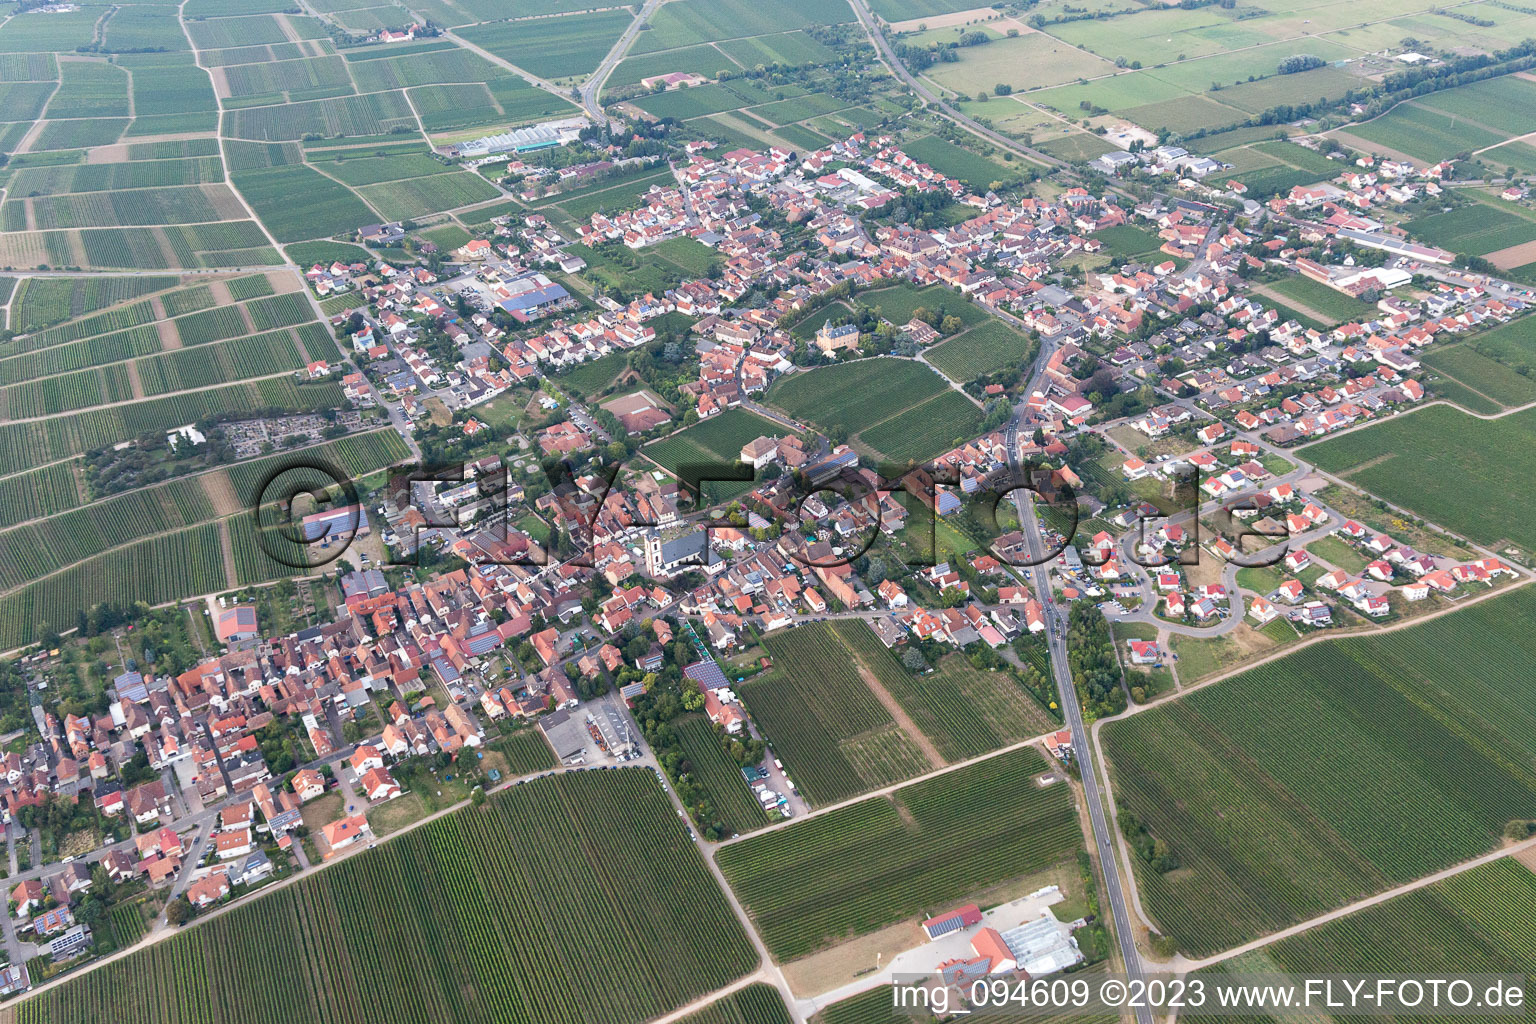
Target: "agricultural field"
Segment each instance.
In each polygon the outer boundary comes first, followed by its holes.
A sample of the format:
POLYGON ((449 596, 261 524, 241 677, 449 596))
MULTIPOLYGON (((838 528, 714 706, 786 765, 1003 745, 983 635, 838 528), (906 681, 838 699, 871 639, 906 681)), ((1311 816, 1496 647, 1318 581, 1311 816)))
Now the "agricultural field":
POLYGON ((729 983, 756 966, 753 949, 649 770, 567 773, 505 790, 478 808, 465 808, 325 870, 6 1010, 7 1022, 35 1024, 67 1018, 82 1024, 129 1021, 328 1019, 350 1024, 396 1016, 436 1020, 472 1004, 492 1019, 574 1024, 590 1019, 637 1024, 729 983), (627 949, 631 970, 618 977, 597 958, 549 956, 551 948, 614 949, 617 942, 627 949), (540 863, 551 884, 531 886, 523 868, 540 863), (282 983, 297 976, 326 979, 312 986, 282 983))
POLYGON ((1019 181, 1025 175, 1026 167, 997 162, 937 136, 929 135, 902 144, 901 148, 912 158, 927 164, 943 174, 959 179, 978 193, 988 190, 993 182, 1008 184, 1019 181))
POLYGON ((1536 222, 1483 203, 1474 203, 1451 211, 1426 215, 1404 223, 1402 227, 1419 240, 1454 252, 1480 256, 1531 241, 1536 238, 1536 222))
POLYGON ((81 489, 77 476, 77 467, 67 463, 56 463, 48 466, 0 479, 0 528, 6 528, 25 521, 74 508, 81 502, 81 489))
POLYGON ((0 533, 0 590, 8 590, 82 560, 150 535, 181 529, 214 518, 214 510, 200 484, 196 479, 177 481, 127 493, 0 533))
POLYGON ((1471 122, 1465 118, 1421 105, 1415 100, 1398 105, 1385 114, 1370 121, 1346 127, 1347 135, 1427 163, 1432 163, 1451 158, 1459 153, 1497 145, 1505 140, 1505 136, 1471 122))
MULTIPOLYGON (((1481 973, 1529 973, 1536 962, 1536 946, 1524 921, 1536 906, 1536 875, 1516 858, 1502 858, 1209 968, 1204 976, 1215 982, 1222 975, 1240 975, 1258 972, 1333 972, 1353 974, 1459 976, 1481 973)), ((1487 1018, 1510 1024, 1524 1019, 1525 1013, 1507 1013, 1487 1018)), ((1445 1022, 1447 1015, 1418 1017, 1445 1022)))
POLYGON ((135 601, 158 604, 185 597, 223 591, 229 587, 217 523, 205 524, 140 541, 109 551, 0 596, 0 649, 9 650, 33 642, 49 630, 73 629, 80 611, 103 602, 130 607, 135 601))
POLYGON ((925 462, 954 448, 981 432, 983 412, 968 396, 947 390, 937 396, 864 429, 856 436, 861 443, 894 463, 925 462))
POLYGON ((554 80, 584 76, 594 70, 633 20, 633 15, 625 9, 612 9, 547 19, 485 24, 463 29, 462 38, 540 77, 554 80))
POLYGON ((680 1024, 790 1024, 791 1019, 777 990, 766 983, 755 983, 728 995, 681 1020, 680 1024))
POLYGON ((978 670, 959 654, 943 660, 931 672, 914 676, 862 621, 843 620, 833 624, 833 630, 865 671, 871 672, 911 717, 926 737, 931 738, 947 761, 963 760, 1042 733, 1052 724, 1044 711, 1008 673, 978 670))
POLYGON ((287 376, 240 383, 57 416, 39 421, 0 423, 0 476, 32 468, 42 461, 57 461, 149 431, 164 431, 217 413, 265 409, 301 411, 337 408, 345 403, 339 386, 327 383, 298 387, 287 376))
POLYGON ((874 358, 854 361, 787 376, 774 383, 768 390, 767 402, 803 422, 809 422, 825 430, 838 430, 855 434, 935 397, 946 390, 943 380, 930 369, 914 361, 888 358, 874 358))
MULTIPOLYGON (((27 333, 127 302, 140 296, 174 287, 177 283, 175 276, 133 277, 25 278, 19 285, 11 305, 10 326, 16 333, 27 333)), ((102 330, 113 329, 103 323, 102 330)))
POLYGON ((258 169, 231 171, 232 182, 250 204, 254 212, 281 243, 318 238, 347 231, 379 220, 377 214, 345 186, 304 165, 289 165, 258 169))
POLYGON ((1495 848, 1511 820, 1536 817, 1536 773, 1531 770, 1532 735, 1519 680, 1536 652, 1536 598, 1522 590, 1391 634, 1326 641, 1107 727, 1101 735, 1119 801, 1176 855, 1182 867, 1163 875, 1138 862, 1142 903, 1186 953, 1203 954, 1231 946, 1495 848), (1191 791, 1209 795, 1198 802, 1178 797, 1191 791))
POLYGON ((1346 294, 1306 277, 1295 275, 1269 285, 1269 289, 1300 306, 1327 317, 1333 324, 1370 319, 1379 313, 1374 305, 1346 294))
MULTIPOLYGON (((1484 354, 1475 342, 1439 346, 1424 354, 1422 361, 1424 365, 1495 403, 1496 409, 1523 405, 1536 400, 1536 381, 1502 361, 1484 354)), ((1526 366, 1529 373, 1529 364, 1517 363, 1526 366)))
POLYGON ((852 663, 848 647, 827 624, 817 623, 774 632, 763 639, 770 656, 781 667, 741 684, 741 698, 799 788, 813 804, 830 804, 912 776, 931 766, 912 738, 899 728, 852 663))
MULTIPOLYGON (((724 411, 680 432, 656 441, 642 449, 643 453, 672 475, 677 476, 689 467, 727 467, 735 464, 744 445, 760 436, 781 436, 787 432, 785 427, 743 409, 737 408, 724 411)), ((734 499, 750 490, 754 483, 746 481, 709 481, 703 483, 703 505, 708 506, 734 499)))
POLYGON ((672 725, 686 758, 686 772, 706 792, 727 832, 743 833, 767 825, 768 818, 742 774, 740 768, 723 748, 715 726, 703 715, 689 715, 674 721, 672 725))
POLYGON ((882 318, 898 326, 904 325, 911 320, 918 309, 925 309, 941 317, 955 316, 967 326, 973 326, 987 319, 990 314, 957 291, 940 284, 918 288, 906 282, 892 287, 863 293, 858 297, 864 304, 877 308, 882 318))
POLYGON ((1493 420, 1480 420, 1452 407, 1430 406, 1301 449, 1307 460, 1386 500, 1488 547, 1510 542, 1525 550, 1536 549, 1536 531, 1524 509, 1528 483, 1536 466, 1536 410, 1527 410, 1493 420), (1467 481, 1477 481, 1475 497, 1467 481))
POLYGON ((925 358, 952 379, 964 383, 1008 366, 1026 364, 1032 357, 1034 347, 1027 337, 1000 321, 993 320, 970 329, 927 350, 925 358))
POLYGON ((719 847, 716 860, 740 900, 747 908, 771 952, 779 959, 794 959, 845 939, 909 918, 920 918, 983 894, 988 889, 1072 858, 1083 843, 1069 785, 1059 777, 1042 787, 1039 780, 1052 770, 1034 749, 1024 747, 900 789, 887 797, 871 798, 775 831, 719 847))

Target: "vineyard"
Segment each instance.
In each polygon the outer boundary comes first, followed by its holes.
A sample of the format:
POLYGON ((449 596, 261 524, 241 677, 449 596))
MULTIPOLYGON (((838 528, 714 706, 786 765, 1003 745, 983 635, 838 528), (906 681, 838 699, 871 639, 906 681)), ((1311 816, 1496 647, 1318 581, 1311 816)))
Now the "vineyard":
POLYGON ((100 409, 95 409, 24 423, 0 423, 0 475, 12 473, 132 438, 148 431, 163 431, 210 416, 266 409, 296 411, 336 408, 345 403, 339 386, 329 383, 297 386, 287 377, 248 382, 100 409))
POLYGON ((885 358, 875 358, 841 364, 783 377, 768 390, 768 401, 797 419, 813 423, 825 429, 840 429, 856 433, 936 396, 946 389, 942 379, 930 369, 916 362, 885 358))
POLYGON ((139 601, 158 604, 188 596, 228 589, 218 524, 209 523, 138 542, 79 563, 0 598, 0 650, 8 650, 33 642, 49 629, 74 628, 79 612, 103 602, 127 606, 139 601))
POLYGON ((162 347, 158 333, 154 325, 142 325, 117 332, 60 344, 0 359, 0 384, 10 384, 52 374, 56 374, 159 352, 162 347))
POLYGON ((213 518, 214 511, 198 479, 193 478, 168 483, 76 508, 40 521, 0 532, 0 589, 9 589, 95 555, 150 535, 179 529, 213 518))
POLYGON ((1319 644, 1104 729, 1103 738, 1118 798, 1183 864, 1178 872, 1139 871, 1143 904, 1186 951, 1204 953, 1228 947, 1493 849, 1510 820, 1536 818, 1536 718, 1525 685, 1536 650, 1536 597, 1520 591, 1406 630, 1319 644))
POLYGON ((716 861, 755 921, 766 944, 778 958, 797 958, 840 940, 911 918, 933 914, 991 887, 1059 863, 1081 849, 1082 839, 1068 783, 1058 780, 1041 788, 1036 779, 1049 769, 1039 753, 1025 747, 898 790, 890 797, 872 798, 759 836, 719 847, 716 861))
POLYGON ((998 320, 991 320, 928 350, 925 357, 953 380, 963 383, 1011 365, 1026 365, 1030 359, 1033 347, 1028 338, 998 320))
POLYGON ((172 277, 84 277, 80 278, 31 278, 23 281, 16 295, 11 314, 11 328, 18 333, 27 333, 126 302, 145 294, 175 286, 177 280, 172 277))
MULTIPOLYGON (((623 769, 606 772, 577 772, 534 781, 497 794, 482 807, 459 811, 23 1002, 0 1016, 6 1024, 165 1024, 217 1020, 256 1024, 326 1021, 334 1024, 471 1019, 510 1024, 629 1024, 657 1016, 732 981, 756 965, 756 955, 649 770, 623 769), (603 951, 603 956, 567 955, 574 950, 603 951)), ((744 1024, 777 1024, 757 1015, 744 1024)))
MULTIPOLYGON (((908 1009, 899 1009, 893 1006, 892 989, 887 986, 880 986, 825 1007, 814 1017, 810 1018, 811 1024, 911 1024, 925 1019, 908 1009)), ((1003 1012, 994 1008, 987 1011, 985 1019, 992 1024, 1119 1024, 1120 1016, 1111 1012, 1094 1013, 1083 1010, 1072 1010, 1055 1015, 1040 1013, 1015 1014, 1003 1012)), ((1075 973, 1074 978, 1102 978, 1107 972, 1107 965, 1102 962, 1075 973)), ((1202 1015, 1202 1020, 1209 1019, 1209 1015, 1202 1015)))
POLYGON ((185 348, 137 360, 135 366, 146 397, 172 392, 205 387, 272 374, 281 371, 302 369, 308 361, 286 329, 263 334, 213 343, 197 348, 185 348))
POLYGON ((763 983, 754 983, 720 999, 697 1012, 683 1018, 678 1024, 790 1024, 791 1019, 777 990, 771 986, 763 983))
POLYGON ((967 397, 957 392, 947 390, 933 398, 866 429, 858 435, 860 441, 895 462, 902 463, 909 461, 924 462, 958 446, 981 432, 983 412, 967 397))
MULTIPOLYGON (((1214 981, 1220 975, 1270 971, 1274 972, 1449 976, 1473 974, 1530 974, 1536 971, 1536 934, 1529 925, 1536 910, 1536 875, 1513 858, 1503 858, 1357 912, 1208 969, 1204 976, 1214 981)), ((1484 1020, 1511 1023, 1529 1019, 1529 1012, 1485 1015, 1484 1020)), ((1414 1015, 1411 1020, 1446 1022, 1454 1015, 1414 1015)), ((1255 1021, 1255 1017, 1205 1018, 1219 1024, 1255 1021)))
MULTIPOLYGON (((734 408, 646 446, 643 453, 670 473, 677 474, 682 466, 691 465, 728 467, 738 461, 741 447, 760 436, 774 436, 786 432, 784 427, 744 409, 734 408)), ((752 484, 745 482, 712 481, 703 484, 705 504, 715 504, 729 500, 751 489, 752 484)))
POLYGON ((705 790, 720 819, 728 827, 728 831, 745 832, 767 824, 768 819, 737 765, 723 747, 714 725, 703 715, 689 715, 675 720, 672 725, 690 767, 689 773, 695 782, 705 790))
POLYGON ((860 676, 847 649, 828 625, 817 623, 771 633, 763 641, 775 664, 773 671, 741 685, 742 700, 807 798, 817 804, 833 803, 912 776, 929 767, 921 752, 897 725, 860 676))
POLYGON ((1528 550, 1536 547, 1536 520, 1526 514, 1524 498, 1536 467, 1536 410, 1522 410, 1494 420, 1480 420, 1448 406, 1430 406, 1300 449, 1304 458, 1378 496, 1482 544, 1496 546, 1505 538, 1528 550), (1468 487, 1467 481, 1477 481, 1475 490, 1468 487))
POLYGON ((88 317, 61 324, 10 342, 0 353, 6 356, 134 327, 152 322, 154 318, 151 304, 145 300, 127 305, 115 307, 88 317))
POLYGON ((80 501, 75 465, 67 463, 57 463, 0 480, 0 528, 5 528, 30 519, 51 514, 75 507, 80 501))
POLYGON ((1045 712, 1007 672, 977 670, 960 654, 944 659, 932 673, 914 677, 862 621, 834 622, 833 629, 866 668, 874 674, 948 761, 962 760, 1041 733, 1052 725, 1045 712))

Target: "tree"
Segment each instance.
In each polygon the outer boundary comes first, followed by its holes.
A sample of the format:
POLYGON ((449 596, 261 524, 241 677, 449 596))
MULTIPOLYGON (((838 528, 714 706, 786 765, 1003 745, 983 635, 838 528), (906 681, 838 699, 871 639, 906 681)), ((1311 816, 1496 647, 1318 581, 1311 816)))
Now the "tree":
POLYGON ((166 917, 168 922, 179 927, 184 925, 191 920, 193 909, 189 901, 184 897, 177 897, 166 906, 166 917))

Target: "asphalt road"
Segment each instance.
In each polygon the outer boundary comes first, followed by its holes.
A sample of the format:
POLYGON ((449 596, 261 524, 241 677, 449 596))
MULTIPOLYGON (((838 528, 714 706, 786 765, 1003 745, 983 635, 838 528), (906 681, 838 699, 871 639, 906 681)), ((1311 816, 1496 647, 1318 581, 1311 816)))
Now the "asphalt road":
MULTIPOLYGON (((1103 809, 1096 767, 1068 663, 1065 636, 1065 617, 1050 599, 1045 566, 1037 561, 1043 557, 1039 529, 1025 491, 1016 491, 1015 500, 1032 562, 1031 578, 1040 600, 1047 611, 1047 634, 1052 666, 1063 710, 1072 735, 1072 748, 1078 763, 1108 901, 1127 976, 1133 982, 1144 975, 1119 874, 1119 862, 1114 834, 1103 809)), ((1151 1010, 1141 1006, 1135 1011, 1138 1024, 1154 1024, 1151 1010)))

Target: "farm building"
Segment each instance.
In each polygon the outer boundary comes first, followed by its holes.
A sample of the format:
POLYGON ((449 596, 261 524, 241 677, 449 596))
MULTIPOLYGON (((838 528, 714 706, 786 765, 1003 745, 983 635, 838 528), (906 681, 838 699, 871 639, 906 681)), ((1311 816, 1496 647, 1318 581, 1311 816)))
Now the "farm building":
POLYGON ((963 928, 979 923, 982 919, 982 914, 977 904, 969 904, 928 919, 923 924, 924 930, 930 940, 963 928))
POLYGON ((220 611, 215 624, 218 640, 224 644, 231 644, 253 639, 259 634, 258 620, 255 607, 250 605, 237 605, 220 611))

